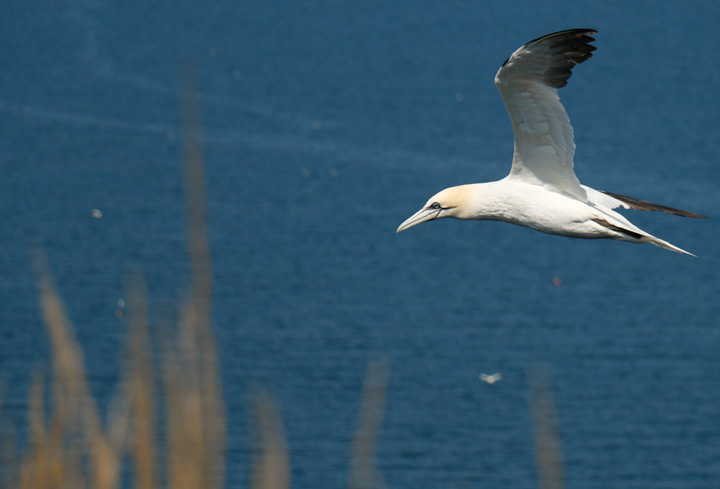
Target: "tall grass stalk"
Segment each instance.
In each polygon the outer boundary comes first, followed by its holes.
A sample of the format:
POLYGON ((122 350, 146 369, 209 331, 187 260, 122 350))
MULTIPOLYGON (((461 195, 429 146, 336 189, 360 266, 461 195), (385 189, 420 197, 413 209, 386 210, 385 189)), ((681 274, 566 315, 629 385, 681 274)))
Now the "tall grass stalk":
POLYGON ((528 370, 528 380, 530 395, 530 404, 534 436, 534 451, 536 463, 539 489, 564 489, 564 467, 561 449, 556 409, 552 389, 550 371, 544 366, 536 366, 535 368, 528 370))
MULTIPOLYGON (((52 349, 52 375, 49 384, 39 375, 32 381, 29 398, 28 448, 19 456, 7 442, 2 447, 2 487, 32 489, 116 489, 120 487, 187 489, 212 489, 222 487, 224 478, 226 424, 216 347, 211 327, 212 267, 207 225, 201 110, 190 67, 186 70, 181 97, 184 169, 187 199, 187 236, 191 274, 190 294, 181 309, 177 337, 166 337, 161 345, 160 368, 156 368, 149 328, 148 291, 140 274, 131 279, 128 293, 129 315, 126 354, 120 387, 103 422, 90 388, 81 349, 54 282, 45 255, 39 250, 33 256, 39 302, 52 349), (129 481, 122 481, 127 466, 129 481)), ((352 442, 347 488, 352 489, 382 489, 386 486, 377 465, 376 448, 384 416, 388 374, 386 362, 376 361, 369 365, 364 384, 359 420, 352 442)), ((263 391, 251 406, 257 429, 251 475, 252 489, 286 489, 290 487, 290 463, 280 407, 263 391)), ((541 489, 563 489, 563 475, 556 414, 547 371, 537 369, 528 373, 539 483, 541 489)))
MULTIPOLYGON (((181 98, 184 174, 187 202, 187 236, 191 274, 190 293, 180 312, 180 322, 176 337, 162 340, 159 369, 154 358, 150 330, 147 287, 140 273, 132 276, 128 290, 128 334, 125 359, 119 390, 112 401, 104 423, 90 389, 82 351, 53 279, 43 251, 36 251, 33 257, 40 306, 49 337, 52 354, 52 375, 49 384, 39 375, 32 381, 29 398, 27 449, 19 457, 8 442, 2 447, 3 487, 26 489, 70 488, 75 489, 116 489, 120 487, 188 489, 219 489, 224 481, 226 424, 217 353, 210 323, 212 296, 212 264, 208 237, 201 113, 192 67, 185 68, 181 98)), ((375 448, 383 416, 387 374, 385 367, 373 363, 368 370, 359 424, 354 438, 349 483, 351 489, 382 487, 380 474, 375 467, 375 448)), ((257 397, 253 407, 258 433, 250 483, 254 489, 285 489, 290 487, 289 460, 280 407, 264 393, 257 397)))

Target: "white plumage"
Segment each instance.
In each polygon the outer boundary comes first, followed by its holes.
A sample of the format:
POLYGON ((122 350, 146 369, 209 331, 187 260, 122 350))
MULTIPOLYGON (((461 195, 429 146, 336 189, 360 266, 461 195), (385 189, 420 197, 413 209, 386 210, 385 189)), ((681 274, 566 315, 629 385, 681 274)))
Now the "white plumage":
POLYGON ((619 208, 658 211, 688 217, 704 217, 698 214, 590 188, 580 183, 574 172, 575 145, 572 126, 558 95, 558 89, 566 85, 573 68, 591 57, 595 47, 590 44, 596 31, 589 29, 574 29, 557 32, 531 41, 513 53, 498 71, 495 80, 509 113, 514 133, 514 153, 510 175, 496 182, 463 185, 446 189, 433 196, 423 208, 400 225, 397 233, 426 221, 447 217, 481 220, 497 220, 531 228, 542 232, 570 237, 594 239, 601 238, 640 243, 649 243, 677 252, 691 254, 638 228, 612 209, 619 208))
POLYGON ((502 374, 498 373, 490 374, 480 373, 479 375, 479 379, 484 382, 490 385, 494 385, 493 384, 502 380, 502 374))

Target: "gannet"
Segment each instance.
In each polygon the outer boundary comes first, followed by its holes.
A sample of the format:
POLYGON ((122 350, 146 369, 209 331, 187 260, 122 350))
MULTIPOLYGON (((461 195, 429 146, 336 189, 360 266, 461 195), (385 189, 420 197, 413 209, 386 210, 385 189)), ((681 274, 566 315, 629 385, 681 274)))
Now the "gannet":
POLYGON ((480 373, 479 375, 479 379, 484 382, 490 385, 494 385, 493 384, 502 380, 502 375, 501 373, 497 373, 491 374, 480 373))
POLYGON ((664 212, 686 217, 700 218, 705 217, 698 214, 591 188, 580 183, 573 170, 575 146, 572 127, 568 116, 558 97, 558 89, 566 85, 574 67, 592 57, 595 29, 572 29, 552 33, 529 42, 514 52, 502 65, 496 75, 495 80, 511 119, 514 135, 514 152, 511 170, 508 176, 498 181, 454 186, 441 191, 428 200, 424 207, 399 226, 397 233, 427 221, 449 217, 468 220, 496 220, 527 227, 546 233, 576 238, 597 239, 613 239, 637 243, 649 243, 676 252, 694 255, 638 228, 613 209, 619 208, 664 212))

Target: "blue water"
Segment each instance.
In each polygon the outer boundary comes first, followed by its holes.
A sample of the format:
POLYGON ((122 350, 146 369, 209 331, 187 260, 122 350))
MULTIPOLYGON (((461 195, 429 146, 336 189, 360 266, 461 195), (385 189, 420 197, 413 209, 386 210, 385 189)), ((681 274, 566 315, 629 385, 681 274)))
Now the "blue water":
POLYGON ((178 98, 180 65, 193 59, 202 96, 215 283, 214 326, 219 343, 229 425, 227 487, 247 487, 250 460, 246 405, 252 386, 265 385, 284 408, 294 487, 344 487, 366 362, 378 355, 390 361, 387 413, 378 449, 379 466, 390 488, 536 488, 526 373, 536 364, 548 365, 552 373, 568 487, 701 488, 720 487, 720 259, 717 252, 720 230, 714 199, 720 180, 720 74, 716 46, 720 6, 715 0, 676 2, 436 2, 425 0, 350 2, 243 2, 66 0, 57 2, 5 0, 0 18, 0 305, 0 367, 5 382, 3 415, 23 424, 30 372, 49 367, 49 349, 37 304, 27 251, 38 242, 45 249, 83 348, 94 391, 104 407, 115 389, 126 322, 115 315, 130 269, 145 270, 155 311, 165 311, 186 292, 187 273, 178 98), (450 185, 499 179, 509 171, 512 130, 492 79, 498 67, 522 42, 571 26, 598 28, 596 57, 579 68, 561 95, 575 126, 577 174, 588 185, 709 215, 702 221, 648 213, 629 213, 635 224, 698 255, 697 260, 647 245, 559 238, 500 223, 441 220, 395 235, 395 228, 435 192, 450 185), (505 377, 492 387, 478 381, 478 373, 498 371, 505 377))

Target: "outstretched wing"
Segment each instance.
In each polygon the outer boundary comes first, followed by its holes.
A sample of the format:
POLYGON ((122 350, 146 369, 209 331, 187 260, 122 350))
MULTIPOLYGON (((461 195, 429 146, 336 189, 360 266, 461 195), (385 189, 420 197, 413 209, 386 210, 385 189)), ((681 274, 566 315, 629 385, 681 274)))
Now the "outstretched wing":
POLYGON ((558 97, 557 90, 567 84, 572 68, 590 58, 596 48, 588 43, 595 40, 590 35, 598 32, 591 29, 573 29, 557 32, 531 41, 513 53, 497 72, 495 82, 503 98, 512 122, 514 133, 514 156, 510 175, 564 194, 568 194, 583 201, 587 201, 587 197, 573 170, 573 159, 575 148, 572 126, 565 110, 558 97))
POLYGON ((599 191, 583 185, 582 187, 587 193, 588 201, 594 204, 603 206, 609 209, 614 209, 618 207, 622 207, 626 209, 630 209, 648 211, 659 211, 665 213, 686 217, 695 218, 706 218, 706 216, 691 212, 663 205, 637 199, 606 191, 599 191))

